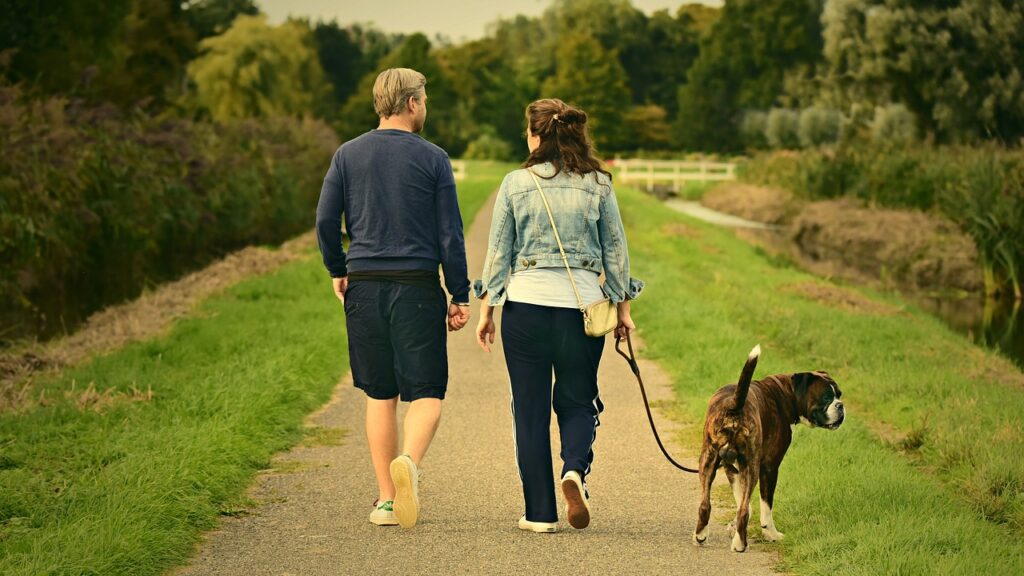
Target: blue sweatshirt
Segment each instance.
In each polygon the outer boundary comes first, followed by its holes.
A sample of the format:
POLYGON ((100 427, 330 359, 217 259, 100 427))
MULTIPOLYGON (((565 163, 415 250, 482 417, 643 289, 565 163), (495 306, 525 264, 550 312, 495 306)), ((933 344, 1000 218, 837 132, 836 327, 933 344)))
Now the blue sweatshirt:
POLYGON ((454 302, 469 302, 469 286, 462 222, 451 165, 445 151, 415 134, 400 130, 386 129, 371 131, 345 143, 335 153, 324 180, 317 210, 316 226, 319 246, 325 266, 332 277, 345 277, 349 272, 422 270, 435 271, 442 265, 447 289, 454 302), (343 250, 341 225, 343 217, 350 241, 348 255, 343 250))

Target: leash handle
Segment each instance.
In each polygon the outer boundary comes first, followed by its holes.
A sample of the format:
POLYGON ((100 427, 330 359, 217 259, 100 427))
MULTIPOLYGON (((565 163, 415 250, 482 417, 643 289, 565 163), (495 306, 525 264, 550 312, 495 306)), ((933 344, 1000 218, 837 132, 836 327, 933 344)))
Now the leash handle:
POLYGON ((621 350, 622 337, 617 334, 615 348, 616 352, 626 360, 629 365, 639 384, 650 426, 657 443, 661 451, 667 460, 678 469, 691 473, 698 473, 698 470, 686 467, 680 464, 669 454, 664 445, 656 428, 645 389, 640 372, 638 364, 636 360, 630 335, 628 331, 625 338, 629 353, 628 355, 621 350))

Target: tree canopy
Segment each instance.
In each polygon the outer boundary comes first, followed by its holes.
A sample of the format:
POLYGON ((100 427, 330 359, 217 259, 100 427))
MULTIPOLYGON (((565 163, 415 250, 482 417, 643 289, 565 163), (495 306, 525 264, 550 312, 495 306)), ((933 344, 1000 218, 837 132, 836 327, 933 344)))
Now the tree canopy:
POLYGON ((298 116, 312 114, 319 98, 326 86, 310 30, 301 22, 291 21, 278 26, 268 26, 265 16, 239 16, 225 33, 205 39, 200 44, 201 55, 189 64, 188 73, 196 88, 196 100, 220 121, 235 118, 287 115, 298 116))
POLYGON ((0 0, 0 69, 7 79, 44 94, 58 93, 117 105, 216 118, 312 114, 329 122, 346 139, 377 125, 370 92, 379 70, 399 65, 420 70, 428 77, 429 115, 425 135, 457 156, 478 139, 474 153, 521 150, 525 105, 540 97, 556 97, 583 107, 591 118, 594 137, 603 153, 670 148, 731 152, 794 140, 764 135, 773 109, 776 128, 797 117, 804 130, 799 146, 824 145, 836 138, 868 137, 898 117, 899 133, 942 143, 992 141, 1019 146, 1024 127, 1024 3, 1012 0, 727 0, 721 9, 695 3, 647 14, 627 0, 554 0, 539 17, 518 16, 494 22, 485 37, 459 43, 413 35, 388 34, 370 26, 295 20, 274 26, 259 18, 258 0, 111 0, 99 11, 81 2, 0 0))

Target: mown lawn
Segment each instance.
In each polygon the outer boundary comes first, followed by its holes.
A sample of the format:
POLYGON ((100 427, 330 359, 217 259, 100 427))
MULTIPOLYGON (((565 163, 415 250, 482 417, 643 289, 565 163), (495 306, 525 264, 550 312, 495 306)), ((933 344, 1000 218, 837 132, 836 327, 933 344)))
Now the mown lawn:
MULTIPOLYGON (((634 274, 649 283, 633 310, 647 344, 646 355, 659 361, 674 377, 677 402, 673 412, 686 424, 681 442, 697 453, 706 400, 721 385, 735 381, 748 351, 758 342, 764 350, 756 376, 816 369, 828 370, 842 387, 848 410, 847 424, 833 432, 797 427, 794 444, 782 468, 776 502, 775 523, 788 537, 779 545, 783 570, 804 574, 1024 574, 1024 470, 1024 422, 1024 376, 1011 363, 977 349, 935 319, 887 297, 831 285, 792 268, 737 239, 729 231, 717 229, 668 210, 638 190, 617 189, 628 233, 634 274)), ((727 547, 724 540, 709 545, 727 547)))
MULTIPOLYGON (((268 467, 273 454, 291 447, 305 435, 322 436, 326 431, 304 430, 303 418, 326 401, 348 364, 341 306, 332 294, 318 255, 311 251, 308 259, 288 265, 268 276, 251 279, 203 303, 192 317, 179 321, 165 336, 126 347, 36 385, 34 394, 44 399, 25 412, 0 414, 0 574, 93 574, 116 575, 157 574, 188 559, 201 532, 214 527, 220 514, 234 514, 247 505, 243 492, 258 470, 268 467)), ((472 161, 459 188, 461 206, 467 226, 510 166, 472 161)))
POLYGON ((186 559, 201 530, 214 527, 219 514, 233 511, 256 470, 268 467, 271 456, 301 439, 303 416, 325 402, 346 367, 346 351, 341 312, 319 263, 314 257, 288 265, 272 275, 247 281, 201 305, 194 317, 180 321, 167 336, 127 347, 72 370, 38 388, 49 400, 25 413, 0 415, 0 444, 3 453, 0 474, 0 574, 155 574, 186 559), (85 392, 90 386, 98 392, 95 401, 85 392))

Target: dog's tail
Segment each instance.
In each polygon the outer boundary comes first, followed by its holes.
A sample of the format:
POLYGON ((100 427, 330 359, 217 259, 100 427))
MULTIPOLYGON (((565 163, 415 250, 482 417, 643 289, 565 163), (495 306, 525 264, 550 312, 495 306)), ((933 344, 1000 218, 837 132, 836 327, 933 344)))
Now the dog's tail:
POLYGON ((741 372, 740 378, 738 382, 734 398, 734 404, 732 411, 736 412, 740 411, 744 407, 749 388, 757 363, 761 350, 759 345, 756 345, 751 351, 741 372))

